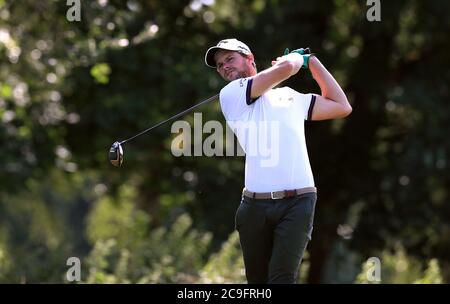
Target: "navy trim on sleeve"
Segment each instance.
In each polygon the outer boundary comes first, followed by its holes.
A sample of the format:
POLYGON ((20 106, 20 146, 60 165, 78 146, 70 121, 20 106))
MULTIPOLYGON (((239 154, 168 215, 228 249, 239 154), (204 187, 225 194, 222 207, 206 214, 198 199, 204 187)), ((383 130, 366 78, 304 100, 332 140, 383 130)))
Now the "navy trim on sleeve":
POLYGON ((311 120, 312 116, 313 109, 315 104, 316 98, 317 97, 313 94, 312 93, 311 101, 308 112, 307 119, 308 121, 311 120))
POLYGON ((246 101, 247 105, 251 105, 253 103, 258 99, 256 98, 252 99, 251 96, 251 90, 253 79, 251 78, 249 79, 248 79, 246 91, 246 101))

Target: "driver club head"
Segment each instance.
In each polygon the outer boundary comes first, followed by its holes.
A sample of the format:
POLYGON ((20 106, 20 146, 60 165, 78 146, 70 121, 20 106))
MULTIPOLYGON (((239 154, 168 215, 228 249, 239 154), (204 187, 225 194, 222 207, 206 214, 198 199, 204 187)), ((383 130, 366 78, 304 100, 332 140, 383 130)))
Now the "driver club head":
POLYGON ((114 142, 111 147, 109 151, 109 160, 113 166, 118 167, 119 167, 122 165, 123 161, 123 150, 121 144, 118 142, 114 142))

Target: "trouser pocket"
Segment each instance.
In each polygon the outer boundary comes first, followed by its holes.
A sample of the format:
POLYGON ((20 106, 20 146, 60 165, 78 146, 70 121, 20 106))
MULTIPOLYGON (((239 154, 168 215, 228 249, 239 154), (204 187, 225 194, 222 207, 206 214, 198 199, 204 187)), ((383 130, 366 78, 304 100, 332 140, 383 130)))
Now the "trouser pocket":
POLYGON ((247 227, 252 230, 257 229, 255 230, 261 229, 261 226, 264 225, 265 219, 265 215, 264 208, 258 206, 253 202, 249 199, 243 198, 236 212, 235 219, 235 230, 240 231, 244 228, 242 227, 247 227))

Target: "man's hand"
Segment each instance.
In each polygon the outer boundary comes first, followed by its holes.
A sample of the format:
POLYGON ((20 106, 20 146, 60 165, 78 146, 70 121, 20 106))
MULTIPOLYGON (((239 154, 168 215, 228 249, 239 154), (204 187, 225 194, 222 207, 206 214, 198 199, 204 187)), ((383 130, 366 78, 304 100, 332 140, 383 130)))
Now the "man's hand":
MULTIPOLYGON (((303 61, 302 68, 307 69, 309 68, 309 60, 311 53, 310 49, 308 48, 302 49, 304 48, 299 48, 301 49, 296 49, 290 52, 291 53, 297 53, 303 56, 303 61)), ((289 54, 289 48, 286 48, 284 54, 285 55, 289 54)))
MULTIPOLYGON (((296 49, 290 52, 293 53, 298 53, 302 55, 308 54, 312 54, 311 53, 309 48, 302 49, 304 48, 299 48, 301 49, 296 49)), ((284 55, 290 54, 289 53, 289 48, 286 48, 285 51, 284 55)))
POLYGON ((279 57, 277 57, 277 59, 272 61, 272 66, 276 64, 280 64, 286 61, 289 61, 293 66, 293 71, 291 75, 293 75, 297 73, 300 69, 304 63, 304 58, 303 56, 298 54, 299 53, 289 53, 279 57))

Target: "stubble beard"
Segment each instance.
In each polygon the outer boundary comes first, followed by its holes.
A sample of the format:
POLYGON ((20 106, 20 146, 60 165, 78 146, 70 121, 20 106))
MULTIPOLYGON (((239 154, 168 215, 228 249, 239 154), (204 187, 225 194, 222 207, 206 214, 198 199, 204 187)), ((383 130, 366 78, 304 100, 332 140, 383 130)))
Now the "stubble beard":
POLYGON ((248 77, 248 74, 242 71, 239 71, 233 75, 234 76, 228 79, 231 81, 242 78, 248 77))
POLYGON ((234 71, 234 75, 230 78, 226 79, 229 81, 233 81, 237 79, 245 78, 251 76, 251 72, 249 67, 247 66, 243 66, 242 69, 234 71))

